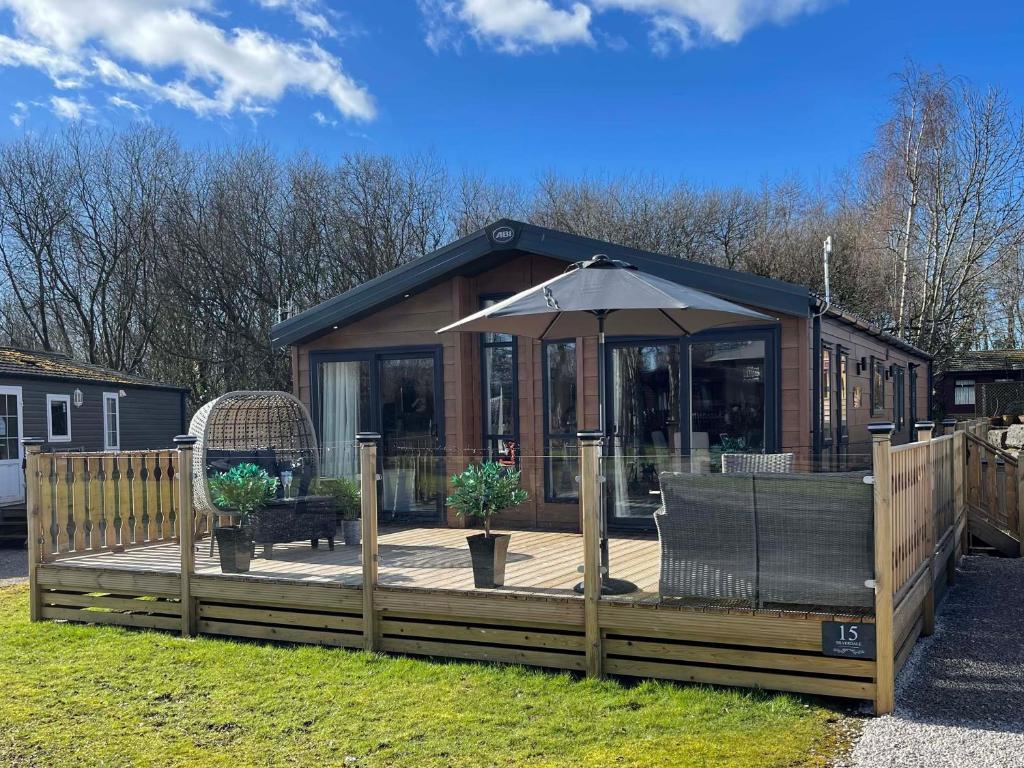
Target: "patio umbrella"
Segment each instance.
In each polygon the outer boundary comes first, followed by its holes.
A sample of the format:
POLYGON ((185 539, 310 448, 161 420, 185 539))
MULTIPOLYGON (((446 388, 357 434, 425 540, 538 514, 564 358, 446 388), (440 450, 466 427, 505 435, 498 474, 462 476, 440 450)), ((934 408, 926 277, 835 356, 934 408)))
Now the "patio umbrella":
MULTIPOLYGON (((714 296, 640 271, 633 265, 599 254, 588 260, 574 263, 559 275, 440 329, 438 333, 457 331, 502 333, 538 339, 555 339, 597 335, 599 340, 598 388, 600 431, 606 431, 604 366, 606 333, 617 335, 671 336, 688 335, 710 328, 775 320, 768 316, 714 296)), ((634 591, 636 586, 623 580, 604 578, 602 592, 613 593, 634 591)), ((602 510, 602 557, 605 574, 608 566, 606 523, 602 510)))

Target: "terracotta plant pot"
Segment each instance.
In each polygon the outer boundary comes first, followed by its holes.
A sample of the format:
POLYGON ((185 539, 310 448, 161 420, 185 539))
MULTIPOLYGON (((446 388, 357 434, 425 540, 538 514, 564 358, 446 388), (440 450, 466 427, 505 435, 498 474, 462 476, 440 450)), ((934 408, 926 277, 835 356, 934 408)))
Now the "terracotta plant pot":
POLYGON ((342 520, 342 531, 345 546, 360 546, 361 540, 361 520, 358 519, 354 520, 342 520))
POLYGON ((488 537, 482 533, 473 535, 467 537, 473 566, 474 584, 475 588, 491 588, 503 586, 504 580, 508 546, 511 538, 510 534, 495 534, 488 537))
POLYGON ((1017 416, 1018 422, 1024 424, 1024 414, 1022 414, 1017 416))
POLYGON ((244 573, 249 572, 253 546, 249 531, 239 526, 225 526, 215 528, 214 533, 216 537, 222 573, 244 573))

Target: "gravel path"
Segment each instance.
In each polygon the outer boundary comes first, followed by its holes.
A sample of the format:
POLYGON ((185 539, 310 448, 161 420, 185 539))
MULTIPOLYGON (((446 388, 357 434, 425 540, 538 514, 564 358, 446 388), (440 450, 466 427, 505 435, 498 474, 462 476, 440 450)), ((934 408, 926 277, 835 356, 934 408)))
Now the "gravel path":
POLYGON ((922 765, 931 768, 1021 768, 1024 764, 1024 560, 980 556, 965 559, 955 587, 947 595, 938 616, 934 635, 921 641, 897 679, 895 714, 868 721, 851 756, 850 768, 909 768, 922 765))
POLYGON ((0 548, 0 587, 27 579, 27 551, 22 548, 0 548))

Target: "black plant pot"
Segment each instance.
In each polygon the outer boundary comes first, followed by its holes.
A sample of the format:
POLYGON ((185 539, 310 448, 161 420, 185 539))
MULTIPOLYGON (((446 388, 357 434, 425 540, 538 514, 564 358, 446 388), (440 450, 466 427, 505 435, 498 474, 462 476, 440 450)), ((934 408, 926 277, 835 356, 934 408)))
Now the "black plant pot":
POLYGON ((361 520, 358 519, 354 520, 342 520, 342 528, 344 543, 347 546, 359 546, 361 542, 361 520))
POLYGON ((216 537, 219 553, 222 573, 244 573, 249 571, 253 545, 251 535, 249 531, 239 526, 216 527, 214 531, 216 537))
POLYGON ((503 586, 508 548, 511 536, 507 534, 495 534, 488 537, 483 533, 468 536, 467 539, 471 555, 474 579, 474 587, 479 588, 491 588, 503 586))

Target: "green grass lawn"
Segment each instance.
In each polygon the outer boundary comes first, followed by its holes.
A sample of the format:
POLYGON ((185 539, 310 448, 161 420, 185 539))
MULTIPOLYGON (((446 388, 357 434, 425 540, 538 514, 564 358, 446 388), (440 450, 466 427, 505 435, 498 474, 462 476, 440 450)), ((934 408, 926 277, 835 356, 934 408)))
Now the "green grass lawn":
POLYGON ((28 622, 26 587, 0 588, 0 766, 21 766, 317 766, 458 766, 751 766, 826 766, 839 746, 834 713, 796 697, 646 682, 631 687, 615 681, 590 681, 514 667, 425 661, 332 649, 267 645, 205 638, 186 640, 166 634, 115 628, 28 622))

